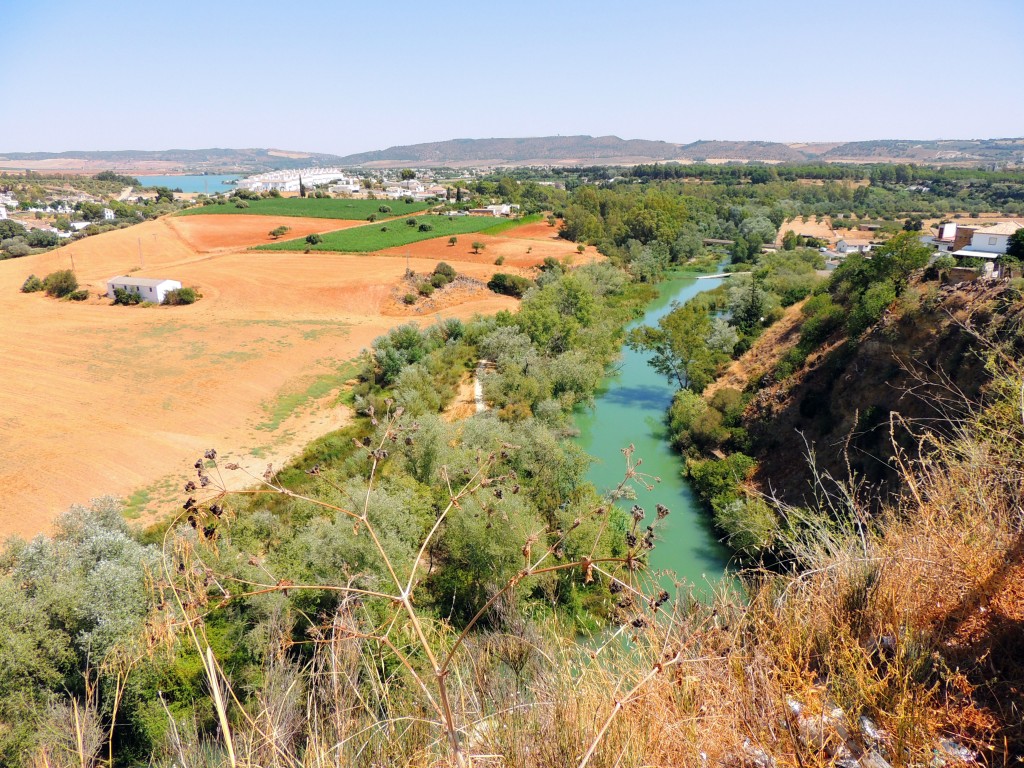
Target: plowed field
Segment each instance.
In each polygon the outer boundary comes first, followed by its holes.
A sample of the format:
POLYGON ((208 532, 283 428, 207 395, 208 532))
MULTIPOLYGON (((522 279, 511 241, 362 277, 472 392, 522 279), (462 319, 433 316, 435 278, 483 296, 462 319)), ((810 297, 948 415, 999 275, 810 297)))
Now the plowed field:
POLYGON ((133 499, 133 509, 146 518, 181 504, 180 485, 190 476, 192 464, 205 448, 216 447, 222 456, 261 470, 269 460, 279 465, 312 439, 343 424, 348 413, 332 405, 341 386, 355 371, 349 361, 391 327, 407 321, 434 322, 437 315, 463 317, 515 307, 515 300, 480 291, 453 294, 454 303, 421 318, 388 313, 407 266, 426 274, 442 259, 470 277, 485 281, 497 270, 493 258, 505 252, 508 264, 523 268, 539 263, 545 255, 574 255, 573 243, 538 241, 527 255, 528 241, 511 232, 487 240, 487 249, 480 255, 469 254, 469 244, 420 243, 393 254, 353 255, 243 250, 282 223, 298 234, 302 227, 342 228, 350 222, 289 218, 200 216, 159 220, 85 239, 50 253, 0 262, 0 486, 0 535, 44 532, 55 515, 72 505, 106 493, 133 499), (108 278, 121 274, 175 279, 202 292, 199 303, 181 307, 116 307, 98 296, 108 278), (76 304, 18 291, 25 278, 72 266, 93 297, 76 304))

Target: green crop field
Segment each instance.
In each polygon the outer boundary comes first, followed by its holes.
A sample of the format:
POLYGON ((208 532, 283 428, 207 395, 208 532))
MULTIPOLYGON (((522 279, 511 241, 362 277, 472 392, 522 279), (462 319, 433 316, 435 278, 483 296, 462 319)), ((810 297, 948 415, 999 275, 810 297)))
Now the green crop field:
POLYGON ((401 200, 371 200, 312 198, 268 198, 248 202, 248 208, 236 208, 236 201, 232 200, 223 205, 217 204, 186 209, 177 215, 235 214, 250 215, 289 216, 351 220, 362 220, 373 214, 381 218, 419 213, 429 207, 429 203, 421 202, 407 203, 401 200), (382 206, 391 207, 391 213, 381 213, 378 209, 382 206))
POLYGON ((363 226, 323 234, 321 243, 311 246, 303 238, 257 246, 256 250, 300 250, 350 252, 371 252, 435 238, 447 238, 453 235, 462 235, 476 232, 487 233, 489 229, 501 227, 503 223, 491 217, 475 216, 451 217, 443 215, 426 215, 415 217, 415 226, 408 225, 405 218, 383 222, 377 222, 363 226), (431 231, 420 231, 419 224, 427 224, 433 227, 431 231))

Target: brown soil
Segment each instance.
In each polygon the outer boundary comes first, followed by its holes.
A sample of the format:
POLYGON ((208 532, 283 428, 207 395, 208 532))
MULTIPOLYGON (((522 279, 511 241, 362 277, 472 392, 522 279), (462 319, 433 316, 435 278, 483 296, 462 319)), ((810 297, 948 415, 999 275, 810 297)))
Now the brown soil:
MULTIPOLYGON (((302 392, 321 375, 337 375, 339 364, 358 355, 374 338, 403 321, 436 322, 436 315, 464 318, 515 306, 516 301, 484 291, 453 293, 449 302, 418 318, 392 313, 394 291, 404 279, 405 257, 225 250, 203 253, 198 246, 214 248, 228 237, 217 216, 152 221, 90 238, 48 253, 0 262, 0 311, 6 333, 0 335, 0 487, 0 534, 32 535, 46 530, 53 517, 71 504, 104 494, 126 496, 145 488, 151 497, 143 516, 172 506, 198 455, 214 446, 222 455, 249 456, 261 471, 267 460, 282 461, 309 440, 343 422, 346 414, 323 403, 307 403, 277 425, 269 414, 285 394, 302 392), (174 278, 204 294, 197 304, 181 307, 115 307, 97 296, 112 275, 174 278), (81 304, 18 291, 26 276, 70 267, 73 262, 80 282, 95 295, 81 304), (145 268, 139 270, 141 247, 145 268)), ((495 267, 461 260, 461 253, 445 257, 460 273, 486 280, 495 267)), ((239 215, 236 233, 258 235, 272 228, 265 219, 239 215)), ((431 272, 439 259, 411 259, 416 272, 431 272)), ((320 221, 316 225, 336 228, 340 222, 320 221)))
POLYGON ((301 238, 313 233, 323 233, 366 224, 362 221, 342 221, 330 219, 277 216, 263 216, 219 214, 172 217, 165 220, 175 232, 198 252, 205 253, 227 248, 257 245, 276 241, 268 233, 280 226, 290 227, 290 231, 279 239, 301 238))
POLYGON ((442 417, 449 422, 468 418, 476 412, 474 377, 471 373, 465 373, 460 380, 457 394, 455 398, 444 410, 442 417))

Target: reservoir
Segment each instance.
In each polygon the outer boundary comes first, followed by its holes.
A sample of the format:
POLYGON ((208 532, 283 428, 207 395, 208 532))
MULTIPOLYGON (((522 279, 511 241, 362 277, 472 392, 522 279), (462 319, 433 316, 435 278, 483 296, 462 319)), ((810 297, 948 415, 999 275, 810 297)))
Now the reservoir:
MULTIPOLYGON (((653 569, 671 571, 682 583, 692 585, 697 594, 709 595, 710 587, 721 580, 730 554, 718 540, 707 512, 703 509, 681 474, 683 459, 670 445, 665 417, 676 388, 647 364, 648 355, 624 347, 616 369, 606 380, 592 408, 578 410, 574 420, 579 432, 576 443, 595 459, 586 477, 602 493, 616 486, 623 478, 626 464, 621 450, 631 444, 635 446, 633 460, 643 460, 638 471, 661 478, 659 482, 650 481, 653 491, 635 485, 636 500, 619 500, 619 505, 628 510, 636 503, 648 513, 639 530, 655 521, 655 505, 660 502, 670 509, 669 517, 655 525, 656 545, 649 558, 653 569)), ((653 325, 671 310, 673 301, 683 303, 699 293, 717 287, 723 279, 676 278, 668 279, 657 286, 660 295, 646 307, 645 316, 627 326, 653 325)), ((670 587, 672 579, 663 577, 661 582, 670 587)))
POLYGON ((233 184, 224 184, 225 181, 233 182, 244 177, 239 174, 221 174, 219 175, 173 175, 137 176, 142 186, 163 186, 172 189, 178 189, 186 193, 201 193, 211 195, 223 192, 231 192, 234 188, 233 184))

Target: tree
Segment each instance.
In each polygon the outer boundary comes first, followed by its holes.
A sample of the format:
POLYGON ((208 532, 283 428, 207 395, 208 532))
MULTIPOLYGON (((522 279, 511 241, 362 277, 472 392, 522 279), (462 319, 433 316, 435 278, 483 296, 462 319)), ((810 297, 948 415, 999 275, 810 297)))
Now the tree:
POLYGON ((78 284, 77 279, 72 271, 68 269, 53 272, 46 276, 43 281, 43 287, 48 295, 59 298, 66 296, 78 288, 78 284))
POLYGON ((4 219, 0 221, 0 240, 10 239, 16 237, 24 237, 28 234, 25 227, 16 221, 8 219, 4 219))
POLYGON ((279 226, 268 233, 275 240, 290 231, 290 227, 286 226, 279 226))
POLYGON ((321 243, 323 239, 321 235, 316 233, 312 233, 305 238, 306 243, 310 245, 317 245, 321 243))
POLYGON ((416 178, 416 173, 411 169, 402 169, 400 172, 400 176, 402 180, 412 180, 416 178))
POLYGON ((449 237, 448 242, 449 246, 453 246, 457 244, 458 240, 457 236, 453 236, 449 237))
POLYGON ((783 237, 782 245, 784 250, 790 251, 795 250, 799 243, 798 244, 799 239, 796 233, 792 230, 787 230, 783 237))
POLYGON ((892 238, 872 253, 871 270, 876 280, 891 280, 895 288, 898 297, 908 285, 910 275, 914 270, 922 268, 928 263, 932 252, 930 248, 921 243, 918 235, 911 231, 904 231, 892 238))
POLYGON ((473 252, 479 254, 486 246, 486 244, 480 241, 474 241, 472 244, 473 252))
POLYGON ((657 327, 643 326, 631 330, 627 338, 627 345, 633 350, 653 353, 649 363, 657 372, 676 382, 680 389, 690 388, 700 392, 710 381, 711 353, 707 341, 713 330, 710 318, 706 311, 691 304, 686 304, 675 308, 659 320, 657 327))
POLYGON ((1021 228, 1009 237, 1008 241, 1006 254, 1000 260, 1001 264, 1008 268, 1015 267, 1019 267, 1024 261, 1024 228, 1021 228))
POLYGON ((302 180, 302 176, 299 176, 299 194, 300 198, 306 198, 306 188, 302 180))

